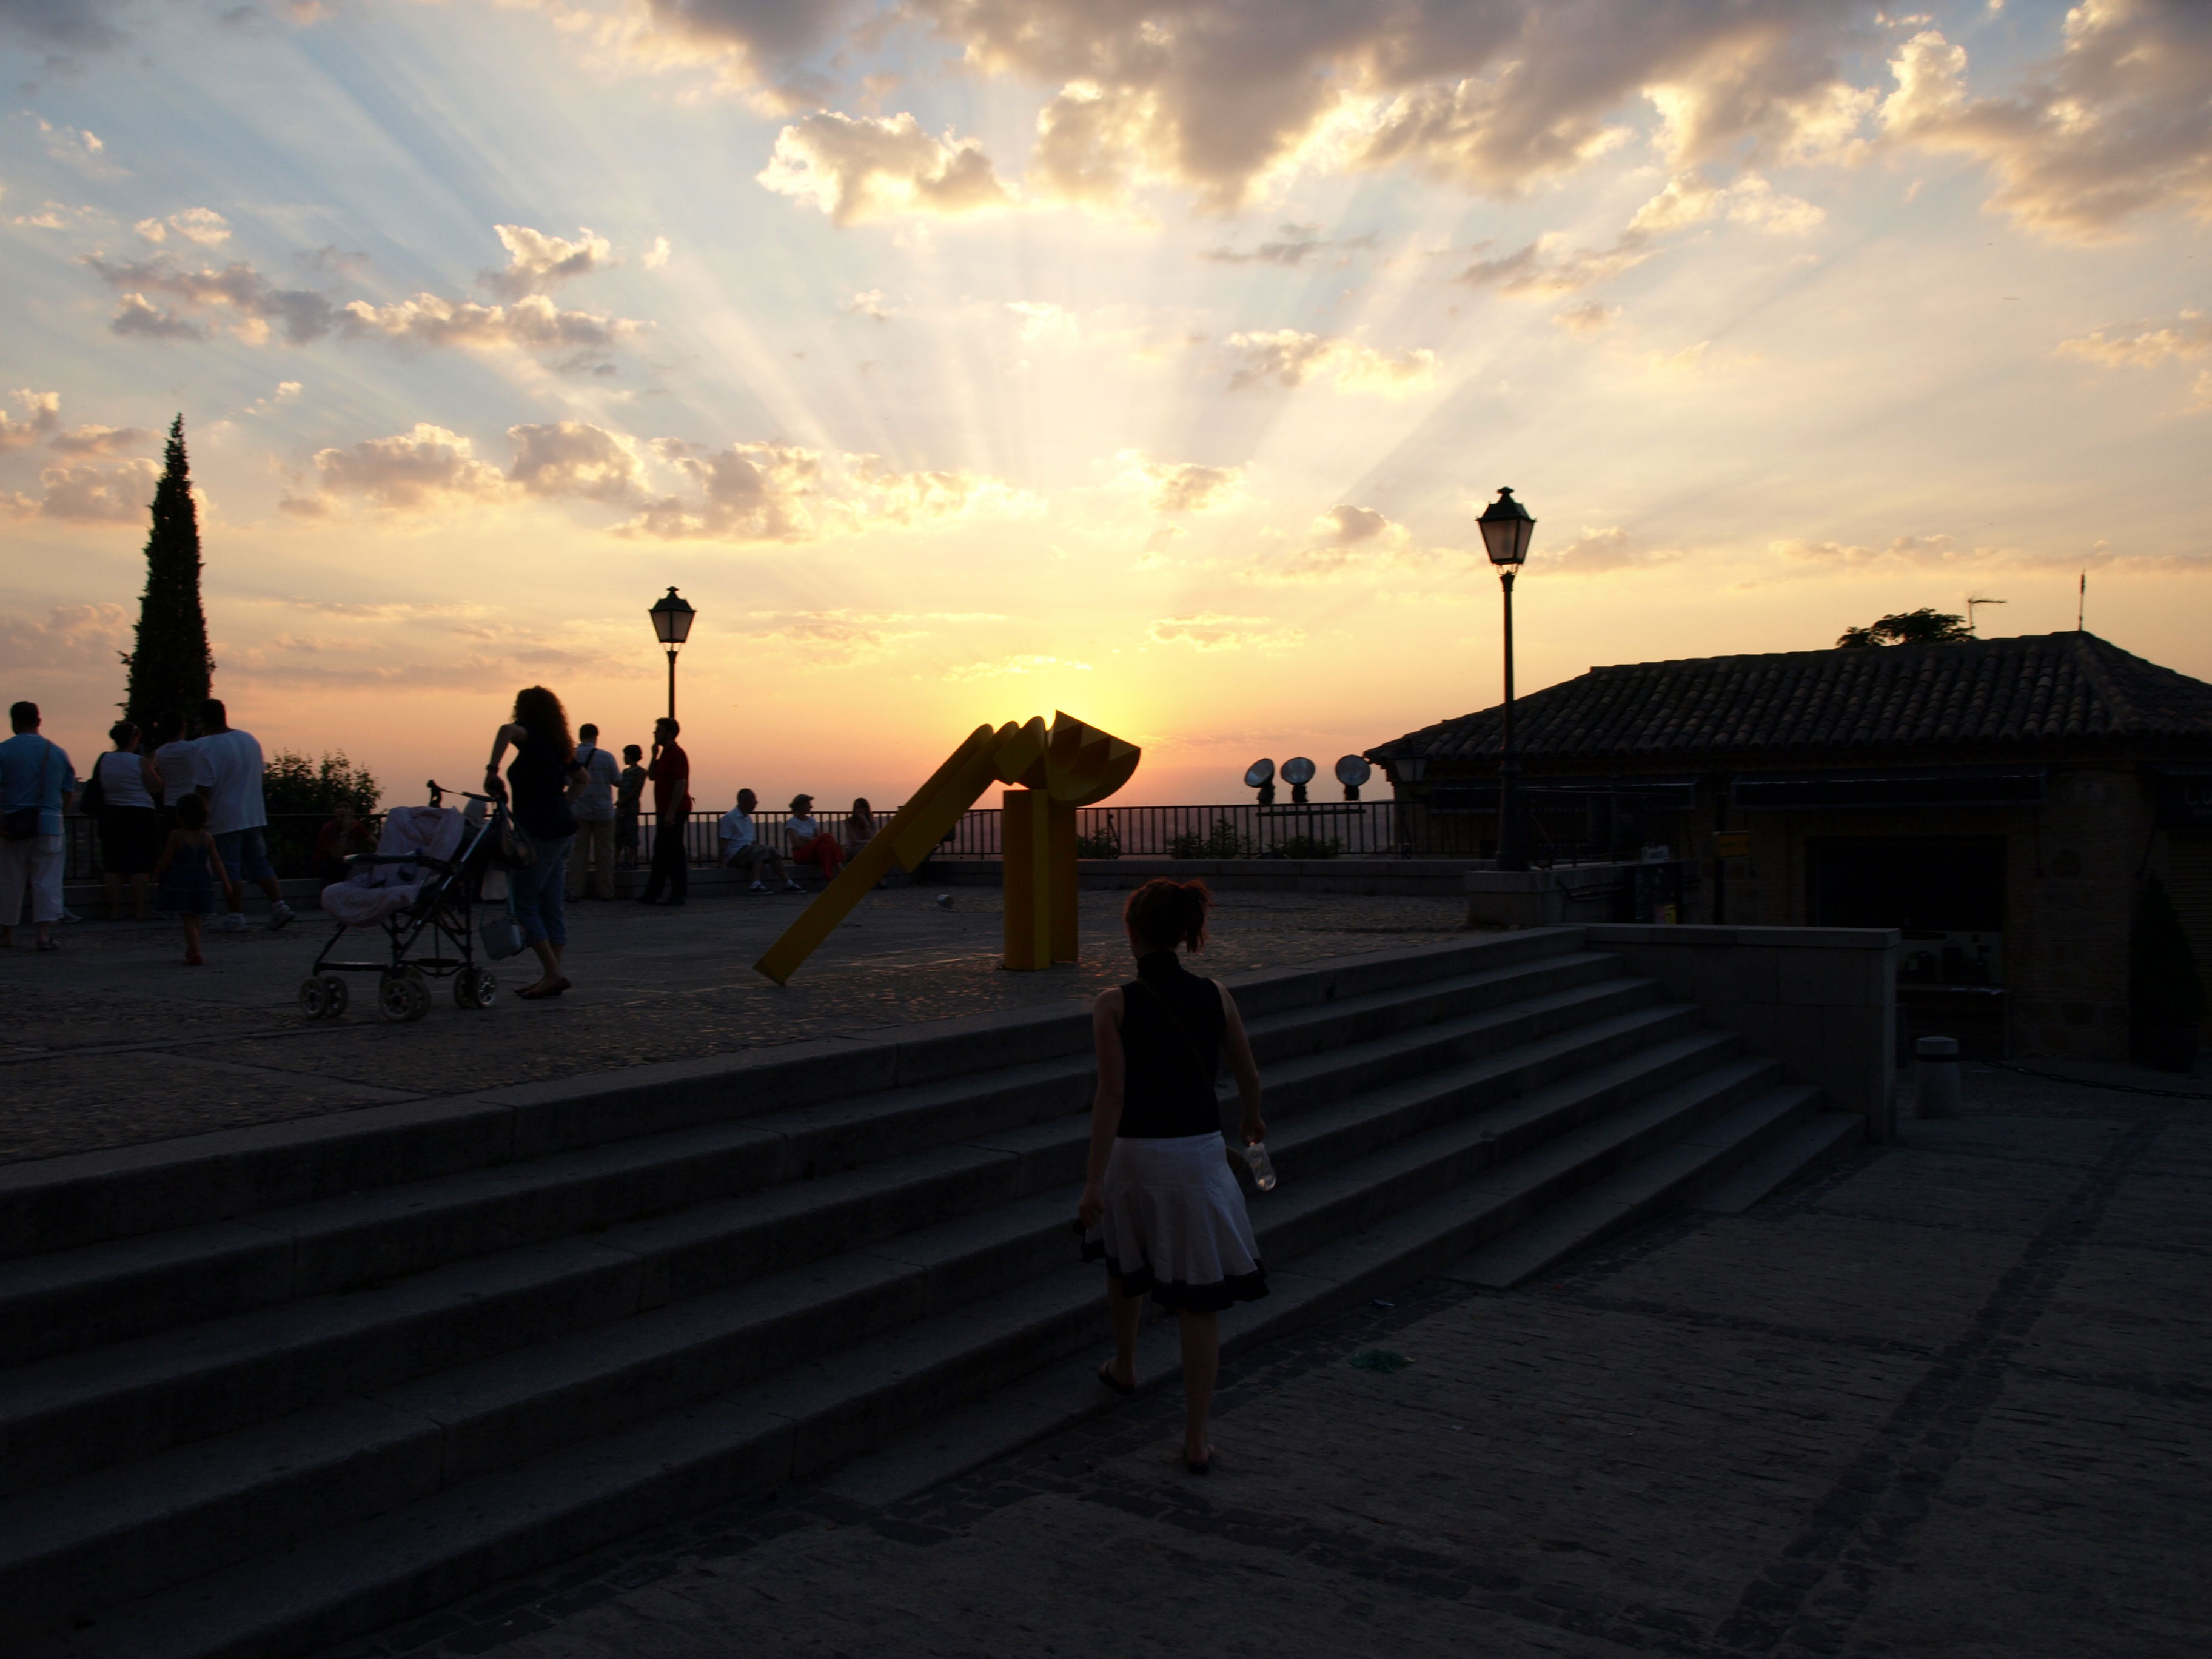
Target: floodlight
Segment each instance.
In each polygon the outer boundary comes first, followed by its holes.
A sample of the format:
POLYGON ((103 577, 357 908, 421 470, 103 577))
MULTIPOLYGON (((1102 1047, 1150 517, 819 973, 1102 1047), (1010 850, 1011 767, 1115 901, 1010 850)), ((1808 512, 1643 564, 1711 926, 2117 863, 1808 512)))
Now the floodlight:
POLYGON ((1244 776, 1244 787, 1257 789, 1272 782, 1275 775, 1275 767, 1272 759, 1263 757, 1249 767, 1244 776))
POLYGON ((1301 786, 1310 781, 1317 769, 1314 762, 1305 757, 1296 757, 1284 763, 1281 771, 1282 779, 1294 786, 1301 786))

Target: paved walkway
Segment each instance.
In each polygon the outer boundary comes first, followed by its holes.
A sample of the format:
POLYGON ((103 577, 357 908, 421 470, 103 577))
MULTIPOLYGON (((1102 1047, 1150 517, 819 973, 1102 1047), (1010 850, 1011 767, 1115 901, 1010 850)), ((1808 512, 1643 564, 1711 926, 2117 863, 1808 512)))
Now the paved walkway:
MULTIPOLYGON (((461 1012, 441 994, 422 1022, 388 1026, 374 1011, 374 975, 350 975, 353 1007, 339 1023, 306 1023, 295 1010, 295 991, 333 925, 311 914, 286 931, 209 935, 206 968, 184 968, 176 925, 89 922, 61 929, 61 953, 33 954, 26 927, 0 964, 0 1164, 407 1099, 884 1028, 917 1020, 1064 1002, 1129 976, 1117 892, 1083 896, 1081 963, 1028 975, 1000 970, 1002 914, 995 890, 959 888, 944 909, 930 889, 883 890, 871 896, 787 988, 774 987, 749 965, 805 907, 798 896, 703 897, 678 910, 617 902, 574 907, 568 963, 578 988, 551 1004, 506 1000, 488 1013, 461 1012)), ((1222 894, 1209 957, 1222 972, 1433 941, 1460 931, 1464 905, 1458 899, 1222 894)), ((535 962, 498 969, 510 988, 536 977, 535 962)))
MULTIPOLYGON (((1528 1291, 1480 1297, 1446 1279, 1246 1358, 1224 1380, 1216 1474, 1195 1481, 1172 1468, 1176 1401, 1155 1397, 911 1500, 869 1505, 866 1468, 660 1533, 342 1651, 346 1656, 491 1653, 500 1659, 716 1659, 729 1656, 1311 1655, 1941 1656, 1944 1659, 2148 1659, 2212 1652, 2212 1108, 1971 1071, 1968 1117, 1929 1124, 1743 1216, 1668 1219, 1528 1291), (1379 1346, 1413 1359, 1395 1375, 1351 1368, 1351 1355, 1379 1346)), ((2102 1075, 2169 1087, 2173 1079, 2107 1066, 2102 1075)))

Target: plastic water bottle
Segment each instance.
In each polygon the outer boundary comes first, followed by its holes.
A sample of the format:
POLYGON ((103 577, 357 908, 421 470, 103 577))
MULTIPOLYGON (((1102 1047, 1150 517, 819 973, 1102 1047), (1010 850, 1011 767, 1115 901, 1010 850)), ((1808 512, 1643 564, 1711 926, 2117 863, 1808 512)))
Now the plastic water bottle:
POLYGON ((1272 1191, 1277 1185, 1278 1178, 1263 1142, 1253 1142, 1243 1147, 1243 1153, 1255 1186, 1262 1193, 1272 1191))

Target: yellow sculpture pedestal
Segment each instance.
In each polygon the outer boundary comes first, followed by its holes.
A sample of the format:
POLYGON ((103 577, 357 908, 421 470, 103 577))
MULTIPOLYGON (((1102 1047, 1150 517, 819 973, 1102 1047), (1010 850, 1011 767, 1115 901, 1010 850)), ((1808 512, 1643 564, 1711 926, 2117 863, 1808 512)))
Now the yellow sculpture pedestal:
POLYGON ((1041 715, 1022 724, 977 727, 754 965, 781 986, 892 867, 915 870, 994 781, 1014 786, 1001 795, 1005 902, 1005 966, 1017 969, 1041 969, 1079 956, 1076 808, 1105 799, 1126 783, 1142 757, 1139 748, 1060 712, 1048 730, 1041 715))

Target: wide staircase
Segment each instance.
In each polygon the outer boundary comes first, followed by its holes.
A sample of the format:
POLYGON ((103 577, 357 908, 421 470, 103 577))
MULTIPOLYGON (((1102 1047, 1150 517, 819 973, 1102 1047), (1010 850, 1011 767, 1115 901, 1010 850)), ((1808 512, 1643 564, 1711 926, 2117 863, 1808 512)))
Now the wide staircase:
MULTIPOLYGON (((1091 1082, 1087 1012, 1075 1007, 398 1106, 0 1170, 0 1650, 141 1659, 281 1658, 363 1633, 681 1514, 925 1440, 946 1475, 1113 1402, 1089 1376, 1105 1334, 1101 1272, 1080 1266, 1073 1229, 1091 1082)), ((1346 959, 1233 979, 1262 1068, 1279 1188, 1251 1201, 1273 1294, 1224 1316, 1224 1344, 1247 1346, 1435 1273, 1505 1289, 1609 1233, 1688 1201, 1737 1209, 1857 1139, 1861 1125, 1596 951, 1571 927, 1346 959)), ((1141 1371, 1148 1386, 1173 1375, 1171 1320, 1146 1333, 1141 1371)))

